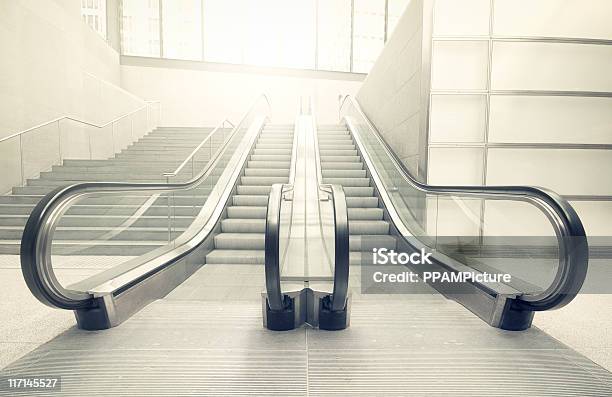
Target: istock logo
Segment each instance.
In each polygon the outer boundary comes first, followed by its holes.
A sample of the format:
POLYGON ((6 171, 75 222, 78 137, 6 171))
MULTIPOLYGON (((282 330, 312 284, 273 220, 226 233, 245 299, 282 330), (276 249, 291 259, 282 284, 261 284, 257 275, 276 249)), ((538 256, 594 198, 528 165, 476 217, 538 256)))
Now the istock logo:
POLYGON ((373 248, 373 263, 383 265, 391 264, 394 265, 403 265, 412 264, 416 265, 421 264, 433 264, 429 258, 432 256, 432 252, 427 252, 422 248, 420 252, 408 253, 403 252, 399 253, 391 249, 383 248, 373 248))

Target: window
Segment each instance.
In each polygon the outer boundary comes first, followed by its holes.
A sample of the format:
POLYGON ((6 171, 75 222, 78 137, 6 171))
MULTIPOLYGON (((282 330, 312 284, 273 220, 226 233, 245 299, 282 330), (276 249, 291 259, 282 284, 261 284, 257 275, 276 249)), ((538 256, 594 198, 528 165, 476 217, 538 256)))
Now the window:
POLYGON ((263 66, 289 67, 313 69, 315 52, 315 0, 268 0, 260 2, 249 0, 205 0, 204 43, 204 57, 207 61, 235 63, 263 66))
POLYGON ((385 0, 354 0, 353 44, 353 72, 368 73, 381 51, 384 46, 385 14, 385 0))
POLYGON ((411 0, 388 0, 388 5, 387 16, 388 20, 387 33, 387 39, 390 38, 400 18, 403 14, 410 1, 411 0))
MULTIPOLYGON (((388 38, 410 0, 166 0, 122 0, 122 54, 129 55, 194 60, 213 62, 364 73, 369 71, 383 48, 385 39, 385 23, 388 38)), ((103 28, 105 18, 97 14, 88 23, 96 28, 103 28)), ((83 7, 101 5, 106 0, 80 0, 83 7)))
POLYGON ((163 46, 163 54, 164 58, 195 60, 202 60, 202 15, 201 0, 167 0, 162 2, 163 46))
POLYGON ((351 22, 351 0, 318 0, 318 57, 317 59, 318 69, 325 70, 350 72, 351 22))
POLYGON ((160 31, 159 8, 159 0, 122 0, 122 25, 121 29, 122 45, 122 50, 123 54, 128 55, 155 57, 160 57, 161 53, 160 48, 160 31))
POLYGON ((106 0, 81 0, 81 14, 85 23, 93 29, 105 39, 107 38, 106 25, 106 0))

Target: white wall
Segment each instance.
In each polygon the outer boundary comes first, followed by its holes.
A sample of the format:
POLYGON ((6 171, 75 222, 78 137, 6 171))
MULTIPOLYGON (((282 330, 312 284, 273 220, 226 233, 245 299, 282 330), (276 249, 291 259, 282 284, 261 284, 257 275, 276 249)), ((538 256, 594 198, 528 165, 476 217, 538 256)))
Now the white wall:
POLYGON ((338 123, 338 96, 342 94, 355 94, 363 82, 357 81, 307 77, 281 76, 269 74, 229 72, 169 67, 122 65, 121 70, 122 87, 146 99, 159 99, 162 103, 162 125, 171 126, 214 126, 227 117, 236 122, 246 110, 259 93, 266 93, 269 97, 273 108, 272 123, 293 123, 299 107, 299 97, 309 95, 313 97, 318 123, 338 123))
POLYGON ((100 97, 100 88, 87 73, 116 85, 120 84, 119 55, 112 49, 90 28, 81 21, 79 0, 58 0, 50 1, 23 0, 19 1, 1 1, 0 6, 0 51, 2 58, 0 65, 0 138, 62 115, 69 114, 81 117, 93 117, 97 119, 120 112, 132 104, 100 97), (100 100, 109 108, 92 106, 100 100))
POLYGON ((357 96, 358 101, 366 114, 377 127, 383 136, 414 176, 424 178, 419 169, 420 157, 426 144, 420 132, 423 121, 426 116, 421 101, 421 93, 423 17, 423 0, 413 0, 408 5, 395 30, 365 81, 357 96))
MULTIPOLYGON (((119 54, 82 21, 80 13, 80 0, 12 0, 0 2, 0 105, 0 139, 47 121, 66 115, 101 124, 144 105, 142 100, 118 87, 120 80, 119 54)), ((4 171, 0 180, 0 192, 6 191, 59 161, 60 147, 63 158, 83 157, 83 149, 89 150, 88 132, 69 123, 62 123, 61 142, 58 127, 54 125, 24 135, 21 148, 19 138, 0 143, 0 168, 4 171), (22 152, 25 164, 21 166, 20 154, 22 152)), ((106 130, 94 136, 93 147, 104 142, 94 139, 112 136, 112 131, 106 130)), ((92 157, 108 156, 109 152, 104 148, 92 157)))
MULTIPOLYGON (((428 173, 428 181, 433 184, 533 185, 547 187, 567 196, 612 196, 612 183, 603 176, 612 172, 612 151, 600 147, 588 148, 581 144, 609 145, 612 141, 612 98, 582 95, 581 91, 612 92, 612 46, 605 43, 535 42, 528 38, 552 37, 612 40, 612 3, 608 0, 492 0, 435 0, 434 19, 428 173), (567 91, 575 95, 552 96, 543 91, 567 91), (525 91, 541 91, 536 95, 526 95, 525 91), (510 42, 498 37, 515 37, 510 42)), ((590 235, 612 235, 612 208, 609 202, 593 199, 589 201, 577 201, 573 204, 581 216, 590 235)), ((526 219, 521 208, 504 208, 507 218, 526 219)), ((493 206, 488 206, 485 216, 486 223, 494 218, 493 206)))

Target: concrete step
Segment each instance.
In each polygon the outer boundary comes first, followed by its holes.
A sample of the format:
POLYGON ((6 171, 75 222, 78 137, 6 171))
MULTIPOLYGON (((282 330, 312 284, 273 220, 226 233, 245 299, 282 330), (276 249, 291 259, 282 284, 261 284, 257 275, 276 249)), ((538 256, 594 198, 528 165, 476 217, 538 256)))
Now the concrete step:
MULTIPOLYGON (((67 184, 77 183, 83 181, 99 181, 103 182, 118 181, 126 181, 135 182, 139 181, 160 182, 166 182, 166 177, 160 172, 143 174, 141 173, 128 173, 125 171, 118 170, 115 172, 108 171, 100 172, 76 173, 61 172, 41 173, 40 181, 62 181, 67 184)), ((191 168, 173 178, 171 182, 185 182, 191 179, 191 168)), ((220 175, 223 170, 216 170, 215 174, 220 175)), ((28 185, 33 186, 37 184, 32 184, 28 179, 28 185)))
POLYGON ((323 180, 324 183, 333 184, 339 184, 345 187, 366 187, 370 185, 370 178, 336 178, 324 177, 323 180))
POLYGON ((256 149, 263 150, 280 150, 291 151, 293 146, 292 143, 260 143, 259 140, 256 145, 256 149))
MULTIPOLYGON (((144 241, 154 241, 163 242, 168 240, 168 232, 167 227, 130 227, 114 236, 114 232, 118 231, 116 227, 96 227, 92 226, 86 227, 59 227, 55 230, 53 235, 54 241, 59 240, 121 240, 144 241)), ((0 240, 20 240, 22 236, 23 227, 15 226, 4 226, 0 228, 0 240)), ((176 231, 172 233, 173 238, 178 237, 184 230, 184 228, 175 228, 176 231)))
POLYGON ((271 186, 252 186, 240 185, 237 187, 237 191, 239 195, 265 195, 269 195, 271 188, 271 186))
MULTIPOLYGON (((63 160, 63 166, 90 167, 126 166, 131 166, 135 167, 155 165, 156 166, 175 167, 181 163, 184 159, 173 159, 171 160, 155 159, 149 160, 135 160, 119 159, 97 160, 63 160)), ((208 161, 208 159, 204 160, 196 160, 195 163, 205 165, 208 161)))
MULTIPOLYGON (((112 256, 137 256, 145 254, 165 244, 164 242, 146 241, 77 241, 54 241, 53 250, 53 255, 79 255, 112 256)), ((0 254, 7 254, 16 255, 20 253, 20 240, 0 240, 0 254)))
MULTIPOLYGON (((119 182, 142 183, 164 183, 165 179, 151 177, 147 179, 134 179, 128 176, 117 174, 114 178, 111 176, 100 177, 92 176, 91 178, 81 177, 81 180, 74 179, 54 180, 56 179, 27 179, 27 187, 43 187, 47 186, 54 187, 65 186, 83 182, 119 182)), ((181 175, 172 179, 172 182, 183 182, 189 180, 191 175, 181 175)))
POLYGON ((357 155, 353 156, 339 156, 327 155, 323 156, 323 154, 320 158, 321 163, 340 163, 355 162, 359 163, 361 162, 361 158, 357 155))
POLYGON ((356 150, 354 144, 346 142, 341 142, 335 143, 331 142, 319 142, 319 150, 332 150, 336 149, 345 150, 356 150))
POLYGON ((321 157, 326 156, 357 156, 357 150, 353 149, 348 150, 346 149, 341 149, 337 148, 335 149, 320 149, 320 153, 321 157))
MULTIPOLYGON (((139 205, 82 205, 78 204, 72 206, 67 210, 66 215, 88 215, 103 216, 107 215, 128 216, 132 215, 142 207, 139 205)), ((36 204, 2 204, 0 207, 0 214, 13 215, 29 215, 36 204)), ((182 205, 176 204, 172 206, 173 213, 177 216, 194 216, 198 214, 205 200, 198 200, 197 205, 182 205)), ((156 201, 154 205, 146 209, 142 216, 167 216, 168 212, 168 208, 164 201, 156 201)), ((182 200, 174 200, 176 202, 182 200)))
POLYGON ((228 219, 224 219, 221 223, 221 228, 223 233, 265 233, 265 229, 266 219, 234 219, 230 218, 228 219))
POLYGON ((267 206, 268 202, 268 195, 234 195, 233 198, 233 204, 236 206, 267 206))
POLYGON ((291 149, 265 149, 255 148, 253 152, 254 155, 290 155, 291 153, 291 149))
POLYGON ((372 253, 372 249, 378 248, 397 249, 397 243, 396 238, 392 236, 387 234, 388 235, 351 235, 349 238, 349 245, 350 251, 358 251, 372 253))
POLYGON ((272 177, 289 177, 289 169, 275 168, 268 169, 262 168, 252 168, 248 167, 250 168, 246 168, 245 173, 246 176, 258 176, 263 177, 267 176, 272 177))
POLYGON ((265 250, 265 233, 221 233, 216 235, 214 240, 216 249, 243 250, 265 250))
POLYGON ((377 208, 379 203, 379 202, 377 197, 346 197, 346 200, 348 208, 377 208))
POLYGON ((285 169, 289 169, 291 164, 290 161, 248 161, 247 167, 251 169, 258 168, 270 169, 274 168, 285 169))
POLYGON ((246 176, 242 176, 241 179, 241 183, 245 185, 254 186, 270 186, 277 183, 288 183, 288 176, 282 177, 272 177, 246 176))
POLYGON ((321 162, 321 170, 361 170, 364 168, 362 163, 359 161, 352 162, 321 162))
MULTIPOLYGON (((90 226, 101 227, 118 227, 130 220, 130 214, 125 216, 117 215, 63 215, 58 224, 61 227, 86 227, 90 226)), ((167 215, 157 216, 145 216, 139 217, 130 225, 136 227, 167 227, 169 222, 167 215)), ((28 215, 14 215, 2 214, 0 217, 0 226, 17 226, 24 227, 29 217, 28 215)), ((190 216, 173 216, 171 220, 171 225, 179 227, 187 227, 192 223, 194 218, 190 216)))
POLYGON ((206 256, 206 263, 211 264, 249 264, 260 265, 264 264, 265 258, 265 250, 227 250, 215 249, 206 256))
POLYGON ((352 235, 383 235, 389 233, 389 223, 386 221, 371 221, 353 220, 349 220, 349 233, 352 235))
POLYGON ((338 178, 366 178, 366 170, 356 170, 334 169, 335 170, 329 169, 323 169, 322 172, 323 177, 338 178))
POLYGON ((267 207, 245 206, 231 206, 227 208, 228 218, 249 219, 265 219, 267 210, 267 207))
MULTIPOLYGON (((16 195, 45 195, 58 187, 58 186, 27 186, 23 187, 14 187, 11 192, 16 195)), ((195 189, 189 190, 189 195, 196 196, 206 196, 210 190, 210 188, 197 188, 195 189)), ((59 186, 62 186, 61 183, 59 186)))
POLYGON ((370 197, 374 195, 374 188, 372 187, 358 187, 344 186, 345 195, 348 197, 370 197))
POLYGON ((352 208, 348 207, 348 214, 349 220, 382 220, 384 211, 380 208, 352 208))
POLYGON ((252 154, 250 160, 255 161, 277 161, 290 162, 291 160, 291 154, 281 155, 264 155, 252 154))

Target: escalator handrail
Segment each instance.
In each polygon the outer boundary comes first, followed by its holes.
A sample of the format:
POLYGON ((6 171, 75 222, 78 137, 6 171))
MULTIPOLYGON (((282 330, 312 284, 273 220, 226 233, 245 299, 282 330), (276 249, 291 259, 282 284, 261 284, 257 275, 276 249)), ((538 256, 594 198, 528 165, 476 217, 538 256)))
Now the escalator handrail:
POLYGON ((243 127, 245 122, 262 98, 267 102, 269 116, 271 107, 268 97, 261 93, 244 114, 240 121, 233 129, 228 138, 219 148, 212 159, 208 162, 201 172, 189 181, 182 183, 140 183, 118 182, 87 182, 60 187, 47 194, 34 208, 25 226, 21 242, 20 255, 22 272, 28 288, 37 299, 48 306, 71 310, 87 308, 93 306, 93 300, 91 294, 85 291, 76 291, 68 289, 61 285, 54 273, 51 256, 52 237, 56 226, 66 209, 71 206, 74 201, 89 195, 101 193, 142 192, 170 192, 186 190, 197 186, 212 173, 235 134, 243 127))
POLYGON ((280 311, 285 309, 285 305, 281 288, 280 259, 280 223, 283 194, 283 189, 292 185, 278 184, 273 184, 269 195, 267 207, 265 231, 265 256, 264 265, 266 288, 268 305, 272 311, 280 311))
POLYGON ((345 309, 348 295, 350 250, 349 243, 349 234, 348 211, 344 190, 342 185, 332 184, 331 189, 334 212, 334 238, 335 242, 334 257, 334 281, 333 290, 331 298, 332 302, 331 311, 341 311, 345 309))
MULTIPOLYGON (((284 191, 290 189, 292 185, 284 184, 274 184, 271 188, 267 208, 265 234, 265 279, 268 304, 271 310, 278 311, 285 309, 285 304, 281 288, 280 277, 280 243, 281 209, 284 191)), ((332 196, 334 219, 334 235, 335 247, 334 282, 332 296, 332 311, 340 311, 345 309, 348 293, 350 252, 349 247, 349 235, 348 212, 344 190, 340 184, 322 185, 323 188, 330 188, 328 192, 332 196)))
MULTIPOLYGON (((428 185, 416 180, 381 136, 378 130, 364 113, 356 99, 347 94, 341 103, 340 110, 341 117, 349 124, 346 115, 342 116, 345 107, 348 102, 355 108, 397 170, 406 182, 423 193, 449 196, 458 195, 484 199, 507 199, 530 202, 544 213, 554 228, 559 246, 559 264, 555 278, 550 287, 541 293, 531 295, 525 294, 519 297, 517 303, 522 309, 538 311, 559 308, 571 302, 582 287, 587 273, 589 254, 588 243, 584 227, 577 213, 568 201, 553 191, 541 187, 523 186, 442 186, 428 185)), ((385 189, 357 130, 348 126, 379 190, 385 189)), ((391 215, 392 220, 396 225, 401 224, 404 230, 408 230, 399 217, 391 215)), ((381 195, 388 209, 393 206, 392 202, 381 195)))

